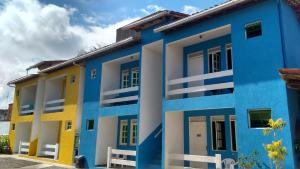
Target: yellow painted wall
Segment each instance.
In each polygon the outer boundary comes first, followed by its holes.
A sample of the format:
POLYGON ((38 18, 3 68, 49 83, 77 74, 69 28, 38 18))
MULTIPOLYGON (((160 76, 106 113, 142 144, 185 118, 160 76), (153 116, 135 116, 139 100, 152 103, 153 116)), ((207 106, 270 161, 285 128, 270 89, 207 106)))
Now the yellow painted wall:
MULTIPOLYGON (((34 118, 33 115, 20 116, 19 114, 20 106, 20 101, 21 89, 24 87, 32 85, 36 85, 37 83, 38 78, 36 78, 20 83, 16 84, 15 91, 13 106, 12 110, 11 123, 9 133, 9 137, 10 147, 13 148, 15 143, 14 144, 16 132, 15 130, 12 130, 12 125, 15 124, 15 127, 18 123, 25 122, 32 122, 34 118), (17 97, 17 90, 19 94, 17 97)), ((18 144, 17 142, 16 144, 18 144)))
MULTIPOLYGON (((61 125, 60 124, 59 139, 59 156, 58 161, 54 161, 49 159, 35 157, 36 153, 36 149, 38 144, 38 138, 33 140, 30 144, 30 150, 29 155, 34 159, 40 159, 69 165, 73 164, 74 143, 76 131, 76 117, 78 109, 78 100, 80 81, 80 66, 72 66, 63 69, 52 72, 43 76, 46 80, 61 76, 65 76, 66 78, 65 99, 64 110, 63 112, 59 112, 45 113, 41 112, 40 121, 40 126, 43 122, 52 121, 59 121, 61 125), (66 122, 71 120, 72 124, 72 130, 65 130, 66 122), (71 84, 71 78, 75 75, 76 77, 75 82, 71 84)), ((19 116, 19 112, 20 106, 19 104, 20 100, 20 96, 15 95, 14 100, 12 116, 12 125, 21 122, 31 122, 35 119, 33 115, 19 116)), ((21 88, 25 86, 37 83, 38 78, 36 78, 22 83, 16 84, 16 92, 18 89, 21 94, 21 88)), ((15 134, 15 129, 14 132, 10 126, 10 133, 9 135, 11 148, 14 144, 15 134)), ((39 128, 39 135, 42 132, 39 128)))
POLYGON ((79 89, 80 79, 80 66, 73 66, 51 73, 46 76, 46 80, 49 79, 64 75, 66 75, 66 84, 65 103, 63 112, 58 112, 43 114, 41 116, 41 123, 48 121, 60 121, 61 123, 60 127, 59 146, 59 155, 58 162, 65 164, 72 165, 73 161, 73 154, 75 134, 76 124, 76 116, 78 105, 77 106, 78 100, 79 89), (72 130, 65 130, 66 122, 71 120, 72 124, 72 130), (74 74, 76 76, 75 83, 71 83, 71 79, 74 74))

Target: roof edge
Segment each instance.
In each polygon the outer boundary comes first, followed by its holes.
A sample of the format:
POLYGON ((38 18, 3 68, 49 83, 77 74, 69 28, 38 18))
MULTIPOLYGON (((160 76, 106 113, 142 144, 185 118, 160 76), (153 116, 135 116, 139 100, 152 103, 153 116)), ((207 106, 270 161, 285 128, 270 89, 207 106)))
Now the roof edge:
POLYGON ((129 44, 136 41, 140 40, 140 37, 138 36, 134 36, 136 37, 130 37, 126 39, 116 42, 98 49, 93 51, 79 56, 74 58, 72 58, 64 62, 53 66, 39 71, 39 73, 45 73, 59 69, 66 66, 71 65, 77 62, 79 62, 86 59, 90 58, 90 57, 100 53, 108 51, 121 46, 124 45, 129 44))
POLYGON ((224 10, 235 5, 237 5, 251 0, 230 0, 232 1, 228 1, 222 4, 211 8, 195 14, 179 20, 163 26, 159 27, 155 29, 154 28, 154 32, 159 33, 159 32, 163 32, 173 28, 184 24, 187 23, 194 21, 196 19, 201 19, 199 18, 204 17, 207 15, 224 10))

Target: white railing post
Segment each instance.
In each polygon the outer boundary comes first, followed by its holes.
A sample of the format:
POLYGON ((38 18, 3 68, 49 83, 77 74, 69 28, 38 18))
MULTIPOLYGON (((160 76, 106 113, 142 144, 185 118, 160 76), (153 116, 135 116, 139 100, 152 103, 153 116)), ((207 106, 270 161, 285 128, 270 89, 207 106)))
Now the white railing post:
POLYGON ((58 158, 58 154, 59 150, 58 152, 59 148, 59 144, 57 143, 56 142, 54 153, 54 160, 57 160, 58 158))
POLYGON ((222 169, 222 161, 221 163, 222 159, 221 161, 221 155, 220 154, 216 154, 215 156, 216 168, 217 169, 222 169))
POLYGON ((21 154, 22 141, 20 141, 19 145, 19 149, 18 154, 21 154))
POLYGON ((107 156, 107 168, 110 168, 111 166, 111 157, 112 159, 111 151, 111 147, 108 147, 107 156))

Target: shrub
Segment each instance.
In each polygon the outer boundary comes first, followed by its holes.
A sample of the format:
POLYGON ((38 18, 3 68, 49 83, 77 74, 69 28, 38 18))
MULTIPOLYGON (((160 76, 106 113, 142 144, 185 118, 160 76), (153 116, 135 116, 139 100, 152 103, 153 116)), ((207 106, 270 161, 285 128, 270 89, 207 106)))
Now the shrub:
POLYGON ((10 153, 9 143, 9 139, 8 136, 0 136, 0 153, 5 153, 6 154, 10 153))

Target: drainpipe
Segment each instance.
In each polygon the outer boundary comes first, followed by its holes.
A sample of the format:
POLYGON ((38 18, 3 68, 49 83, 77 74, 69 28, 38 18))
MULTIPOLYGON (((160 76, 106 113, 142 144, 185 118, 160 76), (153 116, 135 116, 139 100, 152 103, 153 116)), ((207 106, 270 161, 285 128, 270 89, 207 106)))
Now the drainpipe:
POLYGON ((279 17, 280 33, 281 39, 281 43, 283 58, 283 67, 285 68, 287 67, 286 62, 287 62, 286 59, 287 59, 286 56, 286 52, 285 45, 286 47, 285 41, 285 37, 283 31, 282 15, 281 6, 281 0, 277 0, 277 6, 279 17))

